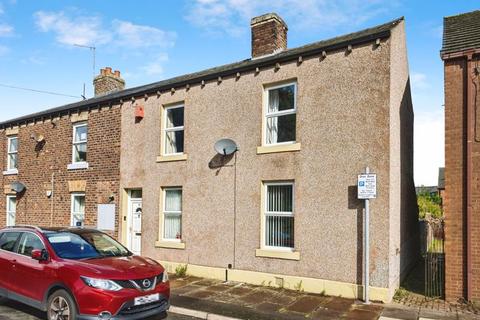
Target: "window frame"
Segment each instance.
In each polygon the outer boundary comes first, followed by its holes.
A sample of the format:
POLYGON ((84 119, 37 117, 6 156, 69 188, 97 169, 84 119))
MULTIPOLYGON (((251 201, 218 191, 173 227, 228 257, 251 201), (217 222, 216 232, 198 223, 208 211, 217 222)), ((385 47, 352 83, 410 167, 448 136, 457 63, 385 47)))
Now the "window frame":
POLYGON ((74 205, 75 197, 79 197, 83 196, 85 201, 84 204, 84 210, 83 214, 84 218, 82 227, 83 226, 85 225, 86 207, 86 196, 85 192, 73 192, 75 193, 71 193, 71 219, 70 226, 78 227, 75 225, 74 224, 74 213, 75 215, 74 209, 74 205))
POLYGON ((84 164, 88 163, 88 155, 86 160, 84 161, 76 161, 75 154, 76 156, 76 145, 85 144, 86 146, 86 150, 85 152, 87 156, 88 154, 88 123, 86 122, 81 122, 73 124, 73 128, 72 147, 72 164, 84 164), (87 137, 84 141, 80 141, 80 142, 76 141, 76 130, 81 127, 87 127, 87 137))
POLYGON ((294 246, 292 247, 266 246, 266 235, 267 217, 272 216, 293 217, 294 221, 294 229, 293 227, 294 238, 295 239, 295 181, 293 180, 282 180, 280 181, 265 181, 261 184, 263 188, 262 193, 263 202, 262 206, 261 229, 261 249, 270 251, 295 252, 295 240, 294 240, 294 246), (268 211, 268 186, 280 186, 283 185, 292 185, 292 212, 272 212, 268 211))
POLYGON ((183 238, 183 191, 183 187, 179 186, 175 186, 177 187, 162 187, 162 216, 161 221, 162 219, 161 235, 160 239, 163 241, 170 242, 182 242, 183 238), (175 239, 165 238, 165 216, 166 214, 179 216, 180 218, 180 235, 181 235, 180 239, 175 239), (182 210, 178 211, 167 211, 166 208, 166 195, 168 190, 180 190, 182 191, 181 202, 181 208, 182 210))
POLYGON ((13 171, 18 170, 18 152, 19 140, 17 135, 7 136, 7 171, 13 171), (17 150, 15 151, 11 151, 11 141, 15 139, 17 142, 17 150), (12 167, 11 164, 10 154, 11 155, 15 155, 16 159, 16 167, 12 167))
POLYGON ((15 222, 13 225, 11 224, 9 224, 9 215, 10 213, 14 213, 15 215, 15 221, 16 219, 16 213, 17 201, 17 197, 14 195, 7 195, 6 198, 6 226, 11 226, 15 226, 15 222), (14 211, 10 210, 12 208, 9 208, 10 200, 10 199, 15 199, 15 206, 14 211))
POLYGON ((161 143, 161 156, 176 156, 185 154, 185 103, 183 102, 173 104, 164 106, 163 107, 163 118, 162 122, 161 143), (166 152, 167 132, 175 132, 177 131, 183 131, 184 135, 183 142, 184 147, 182 152, 168 153, 166 152), (176 109, 179 108, 184 108, 184 121, 183 126, 179 126, 170 128, 167 128, 167 112, 172 109, 176 109))
POLYGON ((263 96, 263 119, 262 146, 275 146, 288 145, 297 143, 297 126, 295 122, 295 140, 291 141, 280 142, 274 143, 267 143, 268 118, 270 118, 288 115, 294 114, 297 115, 297 102, 298 84, 296 80, 293 80, 269 85, 264 85, 263 96), (269 100, 269 91, 285 87, 291 86, 292 84, 294 87, 294 104, 292 109, 285 110, 273 112, 268 112, 269 100))

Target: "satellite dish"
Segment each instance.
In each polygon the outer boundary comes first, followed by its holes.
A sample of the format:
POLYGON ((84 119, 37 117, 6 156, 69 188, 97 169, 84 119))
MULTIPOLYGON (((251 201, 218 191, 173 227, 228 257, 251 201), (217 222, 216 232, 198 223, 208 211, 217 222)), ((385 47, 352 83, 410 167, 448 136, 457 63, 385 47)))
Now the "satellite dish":
POLYGON ((15 193, 20 193, 26 189, 24 188, 26 188, 24 184, 20 182, 12 182, 10 186, 11 190, 17 192, 15 193))
POLYGON ((219 154, 225 156, 235 153, 238 149, 237 145, 236 144, 233 140, 229 139, 221 139, 216 142, 214 146, 215 151, 219 154))
POLYGON ((32 133, 30 137, 38 143, 43 142, 45 138, 44 137, 44 136, 40 134, 32 133))

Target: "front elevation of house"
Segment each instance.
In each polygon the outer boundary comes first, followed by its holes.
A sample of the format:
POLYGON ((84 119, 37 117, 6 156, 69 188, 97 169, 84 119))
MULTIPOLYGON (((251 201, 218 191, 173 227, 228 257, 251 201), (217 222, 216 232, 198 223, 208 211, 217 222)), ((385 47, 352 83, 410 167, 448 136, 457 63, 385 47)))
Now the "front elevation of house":
POLYGON ((287 26, 275 13, 252 19, 252 58, 241 62, 223 66, 141 87, 122 100, 120 181, 121 195, 121 239, 130 249, 161 261, 173 272, 178 265, 186 266, 189 274, 226 280, 233 280, 350 297, 360 297, 362 281, 363 202, 356 199, 357 176, 367 166, 378 175, 378 197, 371 201, 370 291, 372 299, 386 301, 390 300, 404 273, 418 256, 416 232, 417 209, 413 179, 413 117, 403 19, 355 33, 293 49, 286 48, 287 26), (239 150, 226 156, 214 149, 215 142, 225 138, 233 140, 239 150))

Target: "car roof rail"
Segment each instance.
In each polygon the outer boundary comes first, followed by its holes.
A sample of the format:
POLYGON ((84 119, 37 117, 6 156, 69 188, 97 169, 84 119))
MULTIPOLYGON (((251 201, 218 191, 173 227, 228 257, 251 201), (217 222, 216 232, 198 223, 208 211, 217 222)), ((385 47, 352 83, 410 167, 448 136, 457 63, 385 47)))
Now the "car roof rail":
POLYGON ((42 229, 37 226, 29 225, 16 225, 14 226, 7 226, 6 229, 10 229, 23 228, 35 229, 37 231, 42 232, 42 229))

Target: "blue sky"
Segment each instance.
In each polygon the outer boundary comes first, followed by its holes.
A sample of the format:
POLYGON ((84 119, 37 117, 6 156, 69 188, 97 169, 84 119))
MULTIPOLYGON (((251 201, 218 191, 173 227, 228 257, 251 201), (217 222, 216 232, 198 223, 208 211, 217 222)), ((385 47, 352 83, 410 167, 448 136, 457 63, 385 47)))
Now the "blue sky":
POLYGON ((0 108, 0 121, 75 101, 80 98, 43 94, 4 87, 15 86, 60 93, 80 97, 85 82, 87 98, 92 96, 92 51, 74 45, 96 46, 96 69, 107 66, 120 70, 129 88, 222 64, 245 59, 250 56, 250 17, 273 11, 279 13, 289 25, 289 44, 290 48, 383 23, 401 16, 406 16, 407 41, 415 116, 415 180, 417 185, 436 185, 438 167, 443 165, 443 70, 439 54, 442 32, 442 17, 480 9, 479 1, 467 0, 460 1, 342 0, 280 0, 263 1, 241 0, 189 0, 135 1, 131 0, 77 1, 42 1, 0 0, 0 94, 2 101, 0 108))

